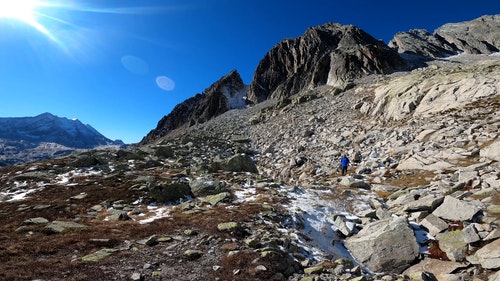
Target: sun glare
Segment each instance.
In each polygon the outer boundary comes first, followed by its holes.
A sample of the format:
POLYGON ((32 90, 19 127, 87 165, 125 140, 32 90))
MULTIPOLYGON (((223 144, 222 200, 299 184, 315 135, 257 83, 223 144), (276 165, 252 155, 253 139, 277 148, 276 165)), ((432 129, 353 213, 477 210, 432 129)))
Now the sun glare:
POLYGON ((9 1, 3 0, 0 3, 0 18, 4 18, 18 20, 26 23, 32 26, 41 32, 48 34, 48 30, 42 25, 38 22, 36 17, 37 9, 43 6, 44 4, 37 0, 13 0, 9 1))

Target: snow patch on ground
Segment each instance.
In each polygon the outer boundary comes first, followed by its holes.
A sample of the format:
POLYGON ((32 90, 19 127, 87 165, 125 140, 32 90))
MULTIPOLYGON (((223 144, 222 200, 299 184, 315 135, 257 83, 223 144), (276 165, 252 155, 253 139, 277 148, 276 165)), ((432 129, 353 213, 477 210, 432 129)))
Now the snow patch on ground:
POLYGON ((56 181, 57 184, 72 185, 77 185, 77 183, 70 183, 71 179, 74 178, 81 177, 98 176, 102 175, 102 171, 85 169, 81 169, 79 170, 75 170, 62 174, 61 174, 56 177, 57 183, 56 181))
POLYGON ((164 206, 160 207, 156 206, 148 206, 149 213, 153 213, 153 215, 151 215, 144 219, 140 220, 139 221, 140 224, 145 224, 150 223, 158 219, 165 218, 170 216, 170 207, 168 206, 164 206))
POLYGON ((256 200, 257 198, 257 193, 256 189, 251 187, 249 187, 242 189, 233 191, 236 198, 236 202, 241 202, 239 203, 246 202, 251 202, 256 200))
POLYGON ((285 206, 292 215, 292 220, 287 227, 279 230, 285 233, 296 239, 298 244, 309 252, 311 258, 317 260, 327 259, 332 257, 339 258, 346 258, 350 259, 350 254, 345 248, 342 243, 335 243, 335 241, 341 242, 341 238, 337 236, 335 227, 333 225, 333 214, 344 213, 337 211, 340 209, 332 199, 332 191, 329 189, 322 190, 318 189, 305 189, 294 187, 283 187, 281 191, 289 194, 291 201, 285 206))
POLYGON ((9 190, 5 192, 0 192, 0 198, 2 198, 7 202, 18 201, 23 200, 30 194, 40 190, 44 188, 42 187, 43 188, 29 189, 21 189, 9 190))

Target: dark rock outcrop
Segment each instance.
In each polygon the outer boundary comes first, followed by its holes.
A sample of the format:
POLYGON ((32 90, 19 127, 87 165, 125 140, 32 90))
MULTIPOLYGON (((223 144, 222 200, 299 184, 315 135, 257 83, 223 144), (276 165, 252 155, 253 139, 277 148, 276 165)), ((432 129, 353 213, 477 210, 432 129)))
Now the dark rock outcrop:
POLYGON ((186 100, 175 107, 170 114, 163 117, 158 123, 157 127, 149 133, 140 143, 146 143, 164 136, 176 129, 191 126, 195 124, 202 123, 231 109, 244 107, 246 104, 244 98, 247 92, 247 87, 243 82, 238 72, 234 70, 225 76, 205 90, 202 94, 198 94, 193 97, 186 100))
POLYGON ((500 26, 500 15, 494 15, 492 16, 485 16, 467 22, 453 23, 446 24, 440 27, 432 34, 425 30, 419 29, 410 30, 409 32, 403 32, 397 33, 393 39, 389 42, 389 46, 396 49, 400 53, 406 53, 419 55, 432 58, 440 58, 461 53, 476 54, 489 54, 500 51, 500 35, 497 31, 500 26))
POLYGON ((248 99, 254 103, 258 103, 270 98, 285 98, 307 88, 323 85, 334 86, 344 90, 352 80, 368 74, 376 73, 387 74, 399 69, 405 69, 407 64, 399 55, 382 42, 374 38, 362 30, 352 25, 343 25, 335 23, 329 23, 321 26, 310 28, 301 36, 297 38, 284 40, 272 48, 259 63, 254 75, 254 79, 250 85, 248 99))

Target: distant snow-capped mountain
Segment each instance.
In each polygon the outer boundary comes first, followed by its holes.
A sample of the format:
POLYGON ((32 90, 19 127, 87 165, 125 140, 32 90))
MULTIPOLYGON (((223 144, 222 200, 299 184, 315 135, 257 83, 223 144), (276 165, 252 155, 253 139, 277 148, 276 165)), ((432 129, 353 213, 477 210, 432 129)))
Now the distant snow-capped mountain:
POLYGON ((101 134, 89 125, 84 124, 76 119, 70 119, 58 117, 49 113, 44 113, 34 117, 4 118, 0 118, 0 138, 7 139, 12 141, 47 142, 56 143, 67 147, 76 148, 92 148, 103 145, 119 145, 124 143, 121 141, 112 141, 101 134))
POLYGON ((44 113, 34 117, 26 117, 0 118, 0 166, 35 160, 55 156, 72 151, 76 149, 89 149, 101 146, 119 146, 125 144, 120 140, 110 140, 104 136, 91 126, 83 123, 76 119, 72 119, 62 118, 49 113, 44 113))

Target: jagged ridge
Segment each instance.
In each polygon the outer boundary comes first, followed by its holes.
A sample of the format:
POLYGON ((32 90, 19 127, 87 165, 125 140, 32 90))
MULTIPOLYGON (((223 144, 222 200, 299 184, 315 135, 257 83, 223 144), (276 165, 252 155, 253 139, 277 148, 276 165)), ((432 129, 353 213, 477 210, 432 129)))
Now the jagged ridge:
MULTIPOLYGON (((249 86, 246 100, 254 105, 269 99, 282 100, 303 91, 324 85, 334 87, 337 93, 352 88, 356 80, 371 74, 389 74, 394 72, 423 66, 425 61, 434 58, 439 58, 463 52, 474 54, 482 53, 487 54, 498 51, 500 47, 500 39, 497 31, 500 25, 500 16, 485 16, 473 21, 444 25, 431 34, 424 30, 413 30, 396 34, 388 46, 355 26, 330 23, 310 28, 301 37, 283 40, 271 49, 258 64, 253 80, 249 86), (414 57, 401 57, 398 53, 423 56, 416 61, 414 57)), ((240 78, 234 71, 218 81, 202 94, 197 95, 176 106, 172 112, 160 120, 159 124, 140 142, 143 144, 160 139, 177 129, 187 128, 195 124, 204 122, 229 110, 228 102, 220 90, 227 83, 232 84, 236 78, 238 87, 229 89, 240 93, 247 92, 240 78), (234 75, 235 79, 226 79, 234 75)))

